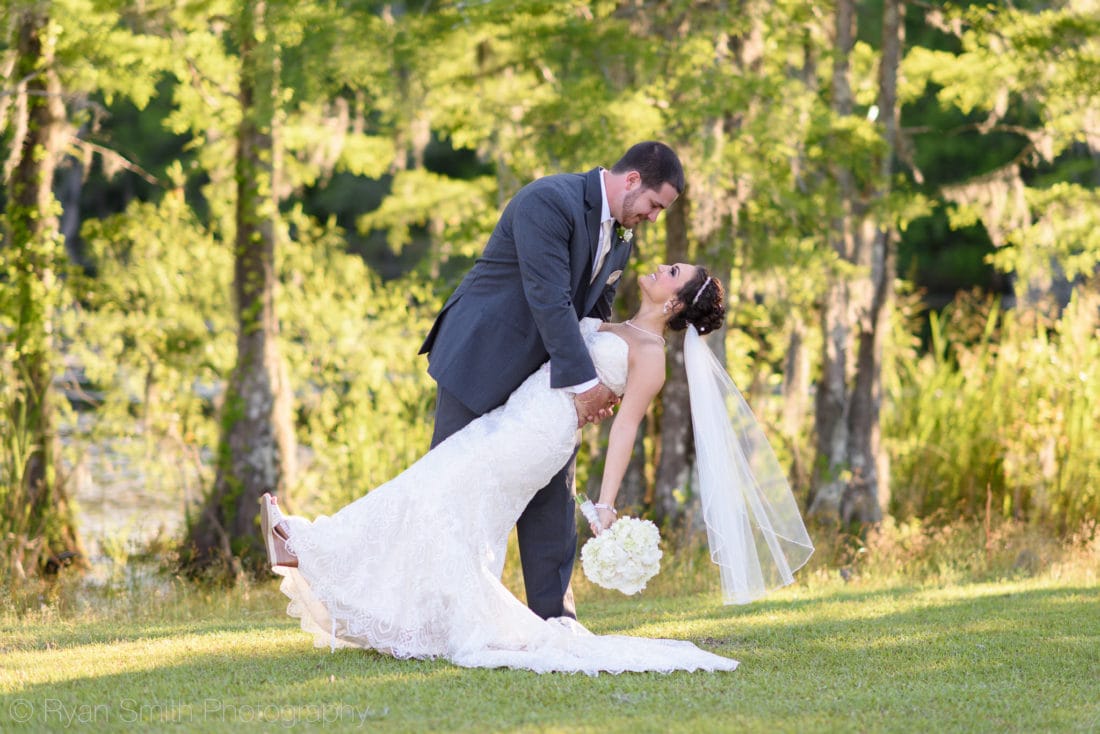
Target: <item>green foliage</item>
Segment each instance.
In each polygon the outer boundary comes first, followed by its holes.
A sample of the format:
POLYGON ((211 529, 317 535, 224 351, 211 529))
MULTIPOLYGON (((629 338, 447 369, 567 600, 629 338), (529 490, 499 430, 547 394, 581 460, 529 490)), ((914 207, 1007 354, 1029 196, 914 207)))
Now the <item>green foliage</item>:
MULTIPOLYGON (((945 16, 957 25, 961 48, 958 52, 918 47, 907 53, 903 71, 907 100, 931 91, 942 108, 958 110, 971 122, 949 133, 948 139, 968 130, 1016 138, 997 161, 985 160, 985 170, 971 171, 972 179, 944 193, 959 206, 952 215, 954 227, 966 227, 981 221, 995 245, 1005 248, 991 259, 1001 271, 1017 274, 1023 289, 1049 282, 1052 261, 1070 277, 1091 273, 1100 261, 1100 246, 1094 233, 1100 228, 1096 204, 1095 177, 1084 172, 1096 170, 1087 153, 1098 148, 1096 125, 1100 96, 1095 80, 1100 70, 1100 49, 1094 41, 1100 32, 1100 19, 1086 4, 1068 3, 1042 10, 977 5, 965 8, 948 8, 945 16)), ((987 150, 1005 146, 994 140, 977 148, 987 150)))
POLYGON ((943 318, 932 317, 932 353, 911 361, 899 361, 883 417, 884 442, 891 456, 893 508, 899 518, 923 517, 938 513, 979 517, 987 512, 1070 529, 1100 513, 1100 440, 1095 429, 1100 423, 1100 298, 1094 287, 1078 289, 1068 309, 1052 324, 1041 323, 1025 313, 1003 312, 985 302, 955 304, 946 310, 943 318))
MULTIPOLYGON (((277 105, 282 161, 278 313, 297 406, 303 498, 329 509, 394 476, 427 448, 432 387, 416 348, 460 261, 479 252, 502 204, 524 183, 546 173, 610 164, 634 139, 659 138, 672 143, 686 163, 691 203, 689 256, 731 274, 728 362, 736 381, 755 394, 763 421, 777 426, 782 407, 775 398, 793 319, 802 320, 809 353, 819 350, 818 306, 827 274, 857 277, 828 247, 838 209, 834 169, 849 166, 867 196, 881 185, 882 127, 872 116, 878 70, 876 8, 863 13, 851 64, 855 113, 838 119, 829 109, 832 43, 829 19, 815 3, 598 3, 495 0, 470 4, 269 3, 281 84, 277 105), (311 222, 295 208, 305 189, 319 202, 341 201, 344 227, 387 233, 401 264, 347 256, 345 234, 332 222, 311 222), (424 153, 457 151, 473 164, 460 171, 424 153), (376 275, 386 267, 418 276, 385 284, 376 275), (390 194, 375 207, 377 189, 390 194)), ((233 358, 230 242, 236 196, 231 168, 240 113, 238 45, 229 22, 241 5, 225 0, 194 3, 64 1, 52 22, 65 94, 143 109, 152 100, 167 110, 164 135, 188 139, 182 159, 167 167, 171 190, 156 204, 131 203, 125 214, 84 225, 97 274, 74 284, 80 303, 69 307, 61 288, 31 294, 34 307, 67 309, 60 329, 67 360, 80 366, 97 409, 82 416, 80 438, 66 450, 74 463, 94 440, 164 490, 209 483, 217 438, 216 405, 233 358), (203 194, 185 202, 177 190, 187 185, 203 194)), ((1051 7, 951 6, 932 18, 913 8, 899 91, 911 137, 902 153, 924 172, 924 185, 899 176, 873 216, 900 228, 927 213, 948 184, 978 184, 978 197, 936 209, 951 215, 920 219, 904 243, 921 265, 908 271, 948 288, 990 279, 990 266, 1028 278, 1056 261, 1068 278, 1090 274, 1100 258, 1094 169, 1098 22, 1072 2, 1051 7), (1011 202, 1024 205, 1017 221, 998 221, 992 188, 977 177, 1019 165, 1011 202), (978 225, 997 236, 995 255, 978 225)), ((1096 336, 1077 306, 1044 333, 997 313, 992 333, 963 340, 941 325, 931 356, 910 345, 922 323, 899 325, 887 350, 890 403, 885 433, 892 456, 896 507, 903 517, 956 509, 980 515, 990 487, 997 511, 1063 525, 1095 508, 1095 448, 1082 427, 1096 424, 1095 372, 1083 361, 1087 384, 1069 374, 1074 352, 1096 356, 1096 336), (1053 476, 1047 436, 1055 436, 1053 476)), ((664 227, 640 231, 636 267, 642 271, 664 258, 664 227)), ((784 459, 808 443, 808 423, 796 438, 775 440, 784 459)), ((133 189, 121 187, 101 198, 126 200, 133 189)), ((143 125, 139 136, 152 147, 157 131, 143 125)), ((94 105, 74 112, 73 123, 83 124, 94 105)), ((13 429, 8 454, 23 451, 13 429)))
POLYGON ((145 107, 156 92, 156 85, 170 56, 168 40, 141 31, 142 18, 128 18, 132 3, 115 0, 56 0, 51 4, 57 43, 57 60, 65 89, 70 93, 100 94, 109 105, 117 95, 131 100, 139 109, 145 107))
POLYGON ((25 472, 29 458, 38 445, 37 438, 27 415, 25 378, 17 368, 10 342, 0 342, 0 557, 4 565, 0 568, 0 586, 19 581, 28 573, 33 573, 43 555, 49 554, 47 524, 56 523, 56 519, 35 511, 35 502, 28 492, 25 472))
POLYGON ((389 233, 388 239, 391 249, 399 253, 411 240, 410 225, 431 226, 431 230, 437 239, 444 243, 449 255, 473 257, 479 254, 484 245, 485 233, 492 230, 496 216, 491 197, 495 190, 495 181, 487 177, 465 180, 446 177, 421 169, 399 172, 393 179, 390 194, 378 208, 360 218, 358 225, 361 230, 384 229, 389 233))
POLYGON ((976 521, 972 518, 938 516, 928 519, 914 517, 900 521, 888 516, 878 525, 859 536, 815 534, 821 543, 815 550, 815 557, 820 553, 828 564, 839 566, 850 582, 875 585, 890 580, 894 583, 917 583, 940 588, 977 581, 1007 581, 1046 576, 1065 579, 1074 578, 1089 584, 1100 549, 1100 526, 1092 519, 1056 538, 1047 528, 1024 521, 1006 520, 991 514, 976 521))
MULTIPOLYGON (((213 240, 178 196, 166 196, 158 205, 135 203, 125 214, 85 225, 85 235, 95 259, 97 278, 80 282, 81 305, 70 311, 62 324, 70 360, 82 366, 88 391, 98 396, 93 427, 73 444, 74 458, 92 442, 105 442, 165 493, 212 481, 211 450, 218 442, 217 400, 235 354, 235 334, 229 297, 232 260, 227 247, 213 240)), ((384 284, 356 256, 346 254, 340 229, 320 225, 296 211, 288 216, 295 238, 284 243, 279 254, 281 339, 296 395, 298 440, 307 459, 299 477, 302 494, 326 508, 337 506, 390 479, 423 453, 428 444, 434 387, 416 351, 440 302, 428 286, 409 280, 384 284)))
POLYGON ((59 412, 52 382, 60 367, 55 330, 56 313, 63 299, 61 281, 66 269, 58 220, 61 208, 51 190, 62 134, 64 107, 53 91, 57 86, 57 72, 50 67, 57 42, 57 29, 43 7, 23 6, 12 9, 3 40, 17 47, 4 52, 1 64, 16 84, 2 95, 14 97, 15 112, 8 121, 9 98, 0 100, 0 130, 10 148, 4 166, 5 200, 0 230, 0 406, 0 541, 3 564, 0 580, 22 580, 29 574, 47 571, 47 562, 79 555, 81 550, 70 505, 66 503, 65 480, 57 459, 57 424, 59 412))
POLYGON ((288 217, 297 237, 279 248, 280 312, 284 354, 295 390, 299 442, 308 457, 301 469, 296 495, 326 510, 336 509, 397 475, 428 449, 431 432, 429 416, 434 405, 434 384, 427 374, 426 361, 416 353, 441 302, 429 285, 412 279, 383 282, 356 257, 345 253, 342 232, 334 226, 312 223, 298 211, 288 217))
POLYGON ((218 440, 213 401, 231 365, 236 346, 230 290, 233 263, 229 250, 211 237, 179 194, 173 191, 157 204, 134 202, 126 212, 107 219, 87 221, 83 232, 97 276, 73 281, 76 300, 61 322, 68 358, 81 368, 85 387, 95 401, 94 419, 82 424, 86 429, 72 448, 74 461, 89 444, 102 442, 118 460, 122 458, 144 476, 155 492, 172 493, 212 481, 207 452, 218 440))
POLYGON ((392 168, 399 153, 384 123, 380 126, 377 119, 392 95, 394 24, 368 7, 351 8, 327 3, 278 4, 271 6, 271 29, 278 49, 282 105, 287 115, 276 142, 287 152, 283 172, 289 185, 296 190, 330 176, 335 170, 378 179, 392 168), (365 47, 371 47, 372 53, 363 53, 365 47))
POLYGON ((1003 249, 993 254, 991 261, 995 267, 1004 272, 1027 274, 1042 273, 1049 270, 1051 261, 1058 263, 1064 276, 1071 281, 1091 275, 1100 262, 1100 190, 1061 181, 1047 188, 1028 188, 1025 192, 1027 205, 1032 211, 1040 214, 1037 220, 1009 234, 1009 240, 1014 246, 1003 249))
POLYGON ((360 176, 379 178, 389 169, 396 154, 392 140, 379 136, 360 133, 348 129, 351 122, 346 104, 338 104, 335 110, 326 105, 303 103, 291 113, 282 128, 280 142, 292 155, 285 160, 287 178, 294 187, 313 185, 320 179, 329 177, 332 171, 345 171, 360 176))

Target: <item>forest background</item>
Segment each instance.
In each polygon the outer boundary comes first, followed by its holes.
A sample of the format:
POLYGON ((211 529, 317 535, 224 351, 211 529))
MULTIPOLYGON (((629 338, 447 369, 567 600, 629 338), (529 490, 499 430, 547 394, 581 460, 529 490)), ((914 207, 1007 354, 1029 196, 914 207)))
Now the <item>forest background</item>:
MULTIPOLYGON (((1007 3, 576 1, 439 3, 59 0, 4 3, 0 124, 4 176, 0 287, 0 545, 7 582, 82 566, 119 540, 82 530, 80 515, 158 508, 180 567, 236 577, 263 565, 256 515, 258 494, 275 490, 297 512, 328 512, 402 471, 428 447, 435 388, 417 351, 435 312, 478 255, 502 206, 524 184, 541 175, 611 165, 632 142, 660 138, 680 152, 689 187, 664 218, 637 231, 633 276, 674 260, 707 263, 728 283, 728 324, 709 341, 758 415, 807 512, 822 528, 935 527, 959 520, 1022 524, 1055 537, 1093 538, 1100 507, 1100 8, 1094 0, 1007 3)), ((622 494, 622 510, 658 520, 669 543, 689 543, 700 531, 680 342, 672 339, 667 387, 647 417, 622 494)), ((607 426, 586 429, 577 476, 581 489, 598 481, 607 426)), ((625 277, 617 308, 625 316, 638 301, 633 277, 625 277)))

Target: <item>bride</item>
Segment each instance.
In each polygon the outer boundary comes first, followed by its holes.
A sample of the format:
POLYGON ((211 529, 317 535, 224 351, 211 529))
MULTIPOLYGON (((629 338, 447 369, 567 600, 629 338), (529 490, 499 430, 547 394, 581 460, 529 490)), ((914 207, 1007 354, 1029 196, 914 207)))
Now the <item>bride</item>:
MULTIPOLYGON (((445 658, 465 667, 511 667, 543 672, 734 670, 738 661, 704 651, 689 642, 591 634, 572 618, 541 619, 506 589, 500 580, 508 534, 532 497, 572 456, 579 422, 572 394, 550 387, 547 364, 526 380, 505 403, 442 442, 403 473, 335 513, 312 521, 280 514, 274 497, 263 495, 260 518, 274 572, 284 577, 280 588, 291 600, 287 610, 320 645, 371 648, 402 658, 445 658)), ((721 391, 728 377, 698 336, 720 327, 724 316, 722 285, 701 267, 676 263, 639 278, 642 304, 634 318, 617 324, 584 318, 580 326, 601 381, 622 398, 611 429, 594 533, 614 522, 614 503, 642 417, 665 380, 664 330, 689 327, 685 347, 698 455, 700 489, 713 560, 720 566, 726 601, 744 602, 790 580, 812 551, 794 500, 768 448, 764 471, 758 456, 767 445, 753 419, 749 431, 737 430, 748 410, 736 392, 721 391), (700 419, 721 413, 707 440, 700 440, 700 419)))

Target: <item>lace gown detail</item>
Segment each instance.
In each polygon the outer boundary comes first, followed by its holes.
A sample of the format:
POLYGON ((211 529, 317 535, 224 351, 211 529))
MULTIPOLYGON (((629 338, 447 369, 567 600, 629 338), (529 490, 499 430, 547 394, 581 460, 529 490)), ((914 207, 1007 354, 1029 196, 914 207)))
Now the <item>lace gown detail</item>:
MULTIPOLYGON (((530 500, 570 458, 576 441, 576 415, 571 394, 551 388, 546 364, 524 382, 501 407, 477 419, 429 452, 402 474, 331 515, 311 521, 291 516, 289 549, 298 557, 298 568, 277 567, 283 593, 291 599, 287 612, 315 637, 315 645, 372 648, 403 658, 443 657, 466 667, 513 667, 538 671, 599 672, 696 670, 733 670, 738 663, 680 641, 593 635, 572 619, 541 620, 505 588, 500 580, 508 534, 530 500)), ((601 381, 621 395, 626 381, 627 345, 618 335, 598 331, 599 320, 585 318, 580 325, 601 381)))

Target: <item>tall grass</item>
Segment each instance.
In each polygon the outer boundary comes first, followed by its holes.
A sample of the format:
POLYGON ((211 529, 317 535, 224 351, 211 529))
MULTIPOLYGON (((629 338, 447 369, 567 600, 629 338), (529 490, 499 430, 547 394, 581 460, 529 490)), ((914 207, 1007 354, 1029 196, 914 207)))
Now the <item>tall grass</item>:
POLYGON ((31 525, 30 503, 25 495, 24 468, 32 447, 24 413, 16 409, 16 405, 26 405, 18 400, 19 379, 14 364, 5 353, 0 361, 0 557, 5 562, 0 572, 0 580, 25 578, 28 568, 34 570, 44 540, 31 525))
POLYGON ((52 441, 53 437, 36 429, 34 413, 48 403, 42 396, 34 397, 27 391, 30 383, 21 372, 11 343, 0 344, 0 585, 19 584, 40 571, 55 572, 62 564, 75 563, 83 567, 83 549, 75 530, 73 509, 66 496, 66 485, 70 478, 60 467, 48 464, 56 454, 52 451, 42 451, 43 441, 52 441), (47 464, 45 480, 32 481, 30 467, 34 461, 43 461, 43 455, 47 464))
MULTIPOLYGON (((851 534, 833 524, 809 526, 816 551, 786 592, 798 595, 842 587, 854 590, 958 586, 967 584, 1033 580, 1044 583, 1078 585, 1095 589, 1100 581, 1100 521, 1090 519, 1063 537, 1030 522, 1008 520, 928 522, 916 518, 899 522, 889 518, 863 534, 851 534)), ((105 552, 91 574, 83 575, 64 570, 59 576, 13 586, 0 584, 0 623, 14 624, 44 614, 50 619, 105 619, 137 616, 175 620, 193 615, 180 600, 198 600, 198 605, 250 599, 250 590, 270 586, 242 576, 234 591, 183 578, 174 572, 176 548, 162 537, 143 545, 119 536, 101 541, 105 552)), ((703 595, 717 604, 720 597, 719 572, 710 559, 705 537, 683 531, 663 537, 661 570, 638 596, 630 597, 596 586, 585 577, 578 560, 571 582, 579 606, 604 603, 645 605, 651 599, 703 595)), ((510 538, 501 582, 523 601, 525 592, 514 531, 510 538)), ((282 596, 276 596, 277 603, 269 604, 270 613, 279 616, 286 605, 282 596)))
POLYGON ((883 430, 892 465, 892 509, 897 518, 927 517, 935 513, 976 517, 999 516, 1046 524, 1065 532, 1100 513, 1100 295, 1095 282, 1091 288, 1079 288, 1060 318, 1048 321, 1030 312, 1004 311, 993 302, 977 303, 966 299, 931 319, 931 350, 918 360, 900 363, 890 383, 883 430))

